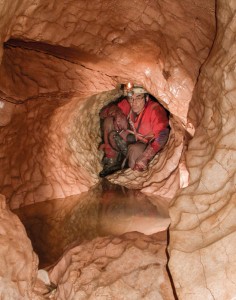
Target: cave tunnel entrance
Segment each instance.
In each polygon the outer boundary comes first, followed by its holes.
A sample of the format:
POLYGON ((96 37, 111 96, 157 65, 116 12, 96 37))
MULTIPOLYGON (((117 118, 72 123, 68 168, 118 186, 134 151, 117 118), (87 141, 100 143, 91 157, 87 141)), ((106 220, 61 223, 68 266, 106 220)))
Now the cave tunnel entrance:
MULTIPOLYGON (((111 175, 105 185, 100 185, 98 175, 101 168, 101 154, 98 150, 98 146, 101 141, 99 111, 112 100, 120 97, 122 92, 118 88, 92 95, 79 92, 68 78, 78 83, 77 75, 84 72, 77 69, 76 57, 71 58, 68 52, 54 56, 52 51, 55 47, 11 40, 5 47, 2 68, 5 80, 1 81, 3 96, 13 111, 2 132, 7 139, 8 132, 14 132, 6 146, 5 151, 12 155, 12 163, 8 167, 14 181, 5 181, 1 191, 7 196, 9 205, 22 221, 26 228, 35 250, 40 258, 40 267, 44 268, 56 262, 66 250, 76 244, 81 244, 112 235, 117 237, 130 233, 137 232, 144 235, 137 237, 137 242, 150 236, 156 244, 160 243, 165 250, 167 230, 169 224, 168 207, 170 200, 179 188, 180 163, 184 164, 183 158, 185 130, 177 117, 169 113, 171 130, 167 146, 150 163, 150 168, 140 175, 128 168, 111 175), (25 85, 27 89, 19 89, 18 85, 25 85), (15 134, 18 129, 22 140, 15 134), (49 80, 53 74, 56 82, 49 80), (37 75, 40 69, 41 78, 37 75), (61 71, 63 75, 57 76, 61 71), (10 166, 14 166, 12 171, 10 166)), ((164 270, 166 265, 166 256, 162 254, 161 259, 164 270)), ((162 101, 163 106, 168 110, 168 105, 162 101)), ((168 275, 165 279, 169 285, 168 275)))
MULTIPOLYGON (((42 201, 77 194, 86 191, 99 182, 98 174, 101 169, 101 154, 98 150, 98 146, 101 141, 99 111, 112 100, 121 97, 122 92, 119 88, 91 96, 80 90, 87 78, 82 77, 82 83, 78 84, 78 80, 85 69, 79 64, 75 52, 63 48, 42 43, 35 43, 16 40, 11 40, 5 44, 5 49, 1 71, 4 79, 1 83, 2 99, 8 102, 14 114, 14 122, 5 124, 8 129, 2 131, 5 138, 6 133, 21 128, 22 142, 19 146, 19 140, 16 135, 6 147, 6 151, 10 153, 17 143, 18 152, 13 154, 12 164, 16 166, 14 173, 15 180, 10 183, 2 184, 1 189, 2 193, 6 195, 11 207, 15 208, 21 205, 34 203, 37 197, 42 201), (33 177, 29 179, 31 167, 24 169, 23 165, 33 158, 34 167, 33 177), (45 118, 46 122, 37 123, 36 116, 38 120, 45 118), (31 132, 27 131, 29 127, 36 128, 31 132), (53 74, 55 81, 50 80, 53 74), (22 85, 28 87, 22 90, 22 85), (34 148, 34 154, 29 150, 34 148), (39 70, 42 75, 38 78, 39 70), (77 89, 74 88, 76 82, 77 89)), ((180 120, 173 113, 169 113, 169 121, 171 130, 168 142, 164 149, 150 162, 149 168, 140 174, 129 169, 123 170, 109 176, 108 180, 112 183, 124 186, 131 189, 139 189, 143 192, 171 199, 181 185, 178 177, 185 178, 181 186, 186 186, 188 177, 183 158, 185 143, 186 132, 180 120)), ((168 106, 162 100, 161 104, 168 110, 168 106)), ((13 172, 9 169, 9 173, 13 172)))
MULTIPOLYGON (((13 210, 20 218, 25 226, 34 248, 40 259, 40 267, 44 267, 56 262, 67 248, 76 243, 81 243, 95 238, 109 235, 118 236, 135 231, 148 235, 152 235, 156 241, 166 245, 166 236, 169 223, 168 208, 169 202, 179 185, 175 178, 179 171, 178 166, 182 156, 185 131, 178 120, 172 114, 168 113, 171 130, 168 142, 164 149, 150 163, 150 167, 141 175, 128 168, 111 175, 107 180, 100 181, 98 175, 101 168, 101 154, 98 150, 98 146, 101 141, 100 122, 99 113, 101 109, 115 99, 122 97, 123 92, 119 87, 96 95, 78 94, 78 90, 73 89, 68 78, 59 78, 55 85, 45 79, 61 70, 68 70, 70 78, 76 75, 70 73, 73 66, 77 66, 75 62, 77 58, 70 54, 69 50, 63 51, 63 49, 39 43, 28 43, 24 41, 11 40, 5 46, 2 71, 5 76, 2 82, 3 99, 7 100, 9 104, 14 106, 13 121, 6 124, 6 133, 18 130, 23 139, 20 144, 17 136, 13 136, 8 145, 9 153, 14 149, 19 148, 19 152, 13 155, 13 165, 18 166, 14 171, 14 180, 11 184, 3 185, 2 192, 8 196, 8 203, 13 210), (17 80, 28 88, 18 91, 17 80), (23 167, 27 161, 31 161, 27 169, 23 167), (55 88, 60 82, 60 92, 55 88), (173 187, 172 192, 168 188, 169 184, 173 187), (36 77, 39 70, 42 77, 36 77), (13 79, 9 81, 9 73, 13 79), (57 54, 53 55, 54 47, 57 54), (30 178, 32 167, 34 171, 30 178), (34 128, 30 132, 27 128, 34 128), (164 183, 170 179, 169 183, 164 183)), ((163 265, 167 264, 164 256, 163 265)))
MULTIPOLYGON (((168 172, 163 174, 153 170, 153 166, 162 170, 168 159, 168 155, 181 144, 179 137, 182 135, 182 131, 171 132, 171 136, 163 154, 157 156, 151 163, 150 169, 146 171, 146 178, 136 174, 134 178, 130 169, 123 170, 108 177, 109 181, 105 180, 100 181, 98 174, 101 167, 101 154, 98 150, 98 146, 101 140, 99 112, 104 105, 121 96, 122 91, 117 89, 90 96, 78 96, 75 90, 70 91, 66 89, 59 92, 52 88, 49 93, 49 87, 47 81, 39 83, 45 87, 39 92, 31 79, 42 80, 34 76, 40 67, 41 72, 45 75, 49 69, 53 72, 50 62, 45 68, 46 60, 49 54, 31 49, 32 45, 25 47, 20 43, 6 45, 3 63, 5 70, 15 61, 15 72, 10 75, 19 77, 22 83, 30 86, 20 94, 12 80, 11 93, 7 92, 7 83, 2 89, 2 96, 10 106, 14 106, 11 118, 5 125, 5 138, 9 132, 20 133, 22 140, 15 133, 6 145, 10 153, 14 152, 11 158, 15 169, 11 170, 15 180, 4 186, 2 192, 8 196, 8 202, 13 212, 18 215, 25 227, 34 249, 39 257, 39 268, 46 269, 58 262, 63 254, 74 245, 82 245, 93 241, 99 238, 120 237, 124 241, 128 239, 133 240, 133 234, 140 234, 135 237, 137 244, 141 243, 140 248, 146 238, 150 238, 156 246, 161 248, 160 258, 166 286, 171 286, 165 269, 166 263, 166 257, 163 251, 167 242, 167 230, 170 221, 168 214, 169 199, 163 197, 141 192, 142 188, 153 182, 152 173, 160 177, 159 182, 177 167, 167 168, 168 172), (84 189, 75 189, 72 197, 72 184, 81 186, 81 182, 84 189), (64 191, 59 187, 58 182, 64 186, 64 191), (68 189, 68 196, 63 192, 68 189), (74 176, 78 180, 73 182, 74 176), (34 53, 38 59, 33 58, 34 53), (32 58, 29 65, 27 61, 32 58), (24 167, 27 162, 29 167, 24 167)), ((171 126, 176 129, 179 123, 171 117, 171 126)), ((56 65, 57 71, 61 62, 61 57, 56 65)), ((156 178, 154 182, 155 191, 160 189, 155 185, 156 178)), ((183 151, 178 150, 178 157, 183 151)), ((54 57, 50 54, 54 64, 54 57)))

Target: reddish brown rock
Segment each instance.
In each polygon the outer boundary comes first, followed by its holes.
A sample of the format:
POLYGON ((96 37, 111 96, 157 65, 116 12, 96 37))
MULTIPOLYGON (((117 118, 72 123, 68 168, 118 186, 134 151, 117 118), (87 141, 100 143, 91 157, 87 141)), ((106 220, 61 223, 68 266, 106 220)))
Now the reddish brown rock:
POLYGON ((1 138, 12 135, 9 143, 1 146, 4 159, 3 174, 0 178, 1 192, 6 195, 11 207, 80 193, 87 190, 99 180, 97 175, 101 169, 101 155, 97 149, 100 139, 98 112, 102 106, 119 95, 117 90, 106 95, 92 96, 102 91, 112 90, 120 83, 131 80, 144 85, 171 113, 170 121, 172 130, 168 146, 153 162, 150 169, 144 174, 129 171, 110 177, 111 181, 132 188, 142 188, 144 193, 152 193, 171 199, 187 177, 179 166, 183 161, 185 130, 191 127, 187 122, 188 107, 201 64, 207 56, 214 36, 214 17, 213 0, 206 4, 202 1, 196 5, 188 0, 183 3, 164 1, 160 3, 140 1, 138 7, 135 3, 124 1, 95 1, 91 7, 90 1, 77 1, 46 4, 42 2, 29 1, 24 3, 25 7, 24 15, 20 15, 20 10, 7 36, 13 38, 6 45, 0 70, 1 78, 0 87, 4 100, 19 104, 11 109, 11 116, 4 122, 5 126, 0 133, 1 138), (8 119, 14 116, 10 125, 8 119), (14 133, 17 129, 20 139, 14 133))
MULTIPOLYGON (((215 1, 209 1, 139 1, 84 1, 43 1, 25 0, 21 1, 0 1, 0 166, 0 192, 7 197, 7 201, 12 208, 50 199, 82 193, 97 183, 101 157, 97 147, 101 140, 98 113, 102 106, 120 95, 116 85, 130 80, 143 85, 152 94, 170 111, 171 134, 166 149, 152 161, 148 170, 141 175, 129 170, 110 176, 110 181, 129 187, 142 189, 145 193, 159 195, 171 201, 179 192, 171 210, 172 224, 170 238, 170 267, 179 299, 233 299, 235 295, 234 204, 235 187, 234 180, 235 168, 235 100, 235 1, 216 0, 217 33, 215 43, 211 50, 215 32, 215 1), (180 193, 179 188, 187 187, 189 181, 191 185, 180 193)), ((12 254, 18 246, 13 247, 12 240, 7 239, 8 251, 2 246, 4 260, 2 269, 14 270, 14 284, 11 276, 4 292, 8 293, 7 297, 29 297, 32 289, 32 279, 29 274, 32 269, 32 249, 24 256, 12 254), (23 273, 19 275, 18 266, 22 269, 22 260, 26 266, 23 273), (5 261, 5 252, 11 256, 5 261)), ((151 277, 161 271, 156 266, 132 272, 132 276, 125 274, 126 292, 133 299, 143 294, 155 299, 160 285, 151 277), (147 295, 144 286, 137 290, 134 286, 134 277, 140 285, 144 276, 154 283, 155 294, 149 285, 147 295)), ((73 262, 68 268, 68 273, 74 281, 83 279, 87 290, 81 291, 78 297, 97 297, 88 282, 89 275, 84 277, 78 273, 73 262)), ((79 290, 64 278, 66 271, 56 292, 64 296, 79 290)), ((114 257, 120 250, 113 245, 120 240, 109 240, 109 258, 118 269, 119 265, 114 257)), ((126 253, 134 249, 145 257, 146 241, 137 241, 126 253)), ((91 263, 94 273, 90 279, 93 285, 99 281, 100 270, 91 263)), ((123 286, 124 282, 115 278, 114 285, 110 284, 115 290, 123 286)), ((101 291, 112 295, 113 290, 108 286, 101 291)), ((17 234, 9 228, 9 237, 17 238, 17 234)), ((16 220, 5 208, 3 214, 9 214, 9 220, 16 220)), ((155 259, 151 251, 150 258, 155 259)))
POLYGON ((11 212, 6 206, 5 197, 0 194, 0 268, 0 294, 2 299, 37 299, 36 295, 33 292, 33 288, 36 280, 38 261, 36 254, 33 251, 31 243, 26 234, 25 230, 18 217, 11 212))
POLYGON ((231 44, 235 36, 236 28, 234 21, 236 8, 235 3, 222 0, 218 2, 218 30, 211 54, 201 73, 197 87, 196 97, 198 97, 199 105, 202 109, 191 111, 190 116, 198 117, 199 124, 194 137, 190 143, 186 158, 186 163, 190 172, 190 186, 182 191, 174 202, 170 211, 172 223, 170 233, 170 244, 169 248, 170 258, 169 266, 179 299, 219 299, 235 299, 236 291, 235 238, 235 185, 234 181, 236 165, 235 148, 235 97, 236 93, 235 72, 235 44, 231 44))
POLYGON ((67 251, 61 260, 49 272, 50 280, 57 286, 55 291, 52 292, 53 299, 100 299, 104 298, 111 299, 175 299, 171 290, 171 285, 165 268, 166 262, 165 247, 166 249, 165 234, 158 234, 147 237, 139 233, 131 233, 118 237, 97 238, 90 242, 85 242, 78 246, 67 251))

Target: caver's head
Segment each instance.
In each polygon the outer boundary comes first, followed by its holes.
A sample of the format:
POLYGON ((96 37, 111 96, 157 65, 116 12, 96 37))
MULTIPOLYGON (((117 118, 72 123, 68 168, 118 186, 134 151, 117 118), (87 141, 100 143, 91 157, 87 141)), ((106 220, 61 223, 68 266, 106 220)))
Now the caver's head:
POLYGON ((135 86, 129 85, 127 83, 127 89, 126 87, 127 94, 127 98, 131 106, 132 111, 137 114, 139 114, 143 109, 145 105, 149 98, 149 94, 148 96, 146 89, 145 91, 144 88, 139 86, 135 86))

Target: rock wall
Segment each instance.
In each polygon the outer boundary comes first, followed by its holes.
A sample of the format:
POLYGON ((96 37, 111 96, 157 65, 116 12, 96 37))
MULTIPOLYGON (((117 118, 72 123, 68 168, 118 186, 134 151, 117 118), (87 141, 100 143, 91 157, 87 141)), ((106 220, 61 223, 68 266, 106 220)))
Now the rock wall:
POLYGON ((235 55, 236 49, 235 39, 236 25, 236 2, 221 0, 217 2, 217 36, 208 60, 202 69, 198 84, 196 96, 204 109, 201 121, 195 135, 188 148, 186 161, 190 174, 190 186, 182 191, 174 202, 170 211, 171 219, 169 255, 170 253, 170 261, 169 265, 179 299, 218 299, 235 299, 236 291, 236 265, 235 261, 236 253, 235 247, 236 235, 235 206, 236 196, 235 191, 236 147, 235 138, 236 78, 235 67, 236 59, 235 55))
POLYGON ((67 251, 64 256, 55 267, 48 271, 50 279, 58 288, 51 293, 52 299, 117 299, 151 299, 170 300, 174 299, 170 281, 165 268, 166 257, 165 250, 165 234, 161 233, 149 236, 145 236, 140 233, 135 232, 116 237, 97 238, 90 242, 86 242, 67 251))
MULTIPOLYGON (((24 40, 18 46, 6 44, 1 70, 0 94, 1 158, 1 191, 9 197, 12 207, 84 191, 97 182, 100 158, 96 148, 89 143, 91 137, 99 143, 98 118, 89 118, 91 110, 94 117, 103 105, 110 100, 107 96, 92 96, 99 92, 114 89, 117 83, 130 80, 143 84, 171 112, 173 129, 172 150, 165 149, 165 155, 153 162, 152 168, 145 178, 138 179, 128 172, 123 176, 113 177, 113 181, 122 184, 138 180, 136 187, 155 194, 161 187, 168 194, 174 186, 178 190, 181 174, 186 175, 184 164, 178 167, 184 147, 187 148, 186 162, 190 175, 190 186, 182 191, 175 200, 170 212, 172 221, 170 232, 170 269, 179 299, 233 299, 236 293, 235 254, 235 168, 235 16, 236 6, 234 1, 217 0, 217 36, 209 57, 199 74, 199 69, 207 57, 214 37, 214 1, 166 1, 141 1, 138 6, 135 2, 119 1, 73 1, 27 1, 1 1, 0 18, 1 58, 3 54, 2 43, 11 38, 24 40), (157 175, 157 163, 165 164, 172 174, 163 170, 157 175), (193 138, 188 145, 184 145, 185 129, 193 138), (198 84, 192 97, 193 89, 198 77, 198 84), (162 178, 164 173, 168 179, 168 185, 162 178), (25 41, 38 43, 24 45, 25 41), (26 62, 30 57, 32 65, 26 62), (71 130, 74 124, 77 130, 71 130), (83 133, 85 139, 80 138, 83 133)), ((2 296, 14 299, 33 298, 32 288, 35 278, 36 258, 19 222, 3 205, 1 230, 3 231, 2 262, 3 277, 1 289, 2 296)), ((63 295, 78 290, 64 287, 67 273, 57 280, 63 295)), ((81 278, 73 273, 74 261, 68 267, 74 279, 81 278)), ((134 278, 128 278, 132 287, 134 278)), ((158 275, 154 267, 151 273, 158 275)), ((108 95, 118 95, 115 91, 108 95)))
POLYGON ((33 251, 31 243, 27 236, 24 228, 18 217, 11 212, 6 206, 5 196, 0 195, 0 237, 0 269, 1 267, 0 276, 0 299, 17 299, 21 300, 26 299, 32 299, 37 296, 33 293, 33 289, 36 279, 37 273, 38 259, 36 255, 33 251))
POLYGON ((5 45, 1 68, 0 97, 1 101, 0 116, 4 116, 1 122, 0 137, 4 141, 0 146, 2 169, 0 176, 0 192, 4 194, 12 207, 80 193, 87 190, 99 180, 98 175, 101 165, 101 156, 97 149, 100 139, 98 112, 103 105, 113 99, 111 95, 119 95, 118 91, 114 90, 117 84, 132 80, 137 83, 142 84, 170 111, 171 135, 167 147, 153 162, 150 169, 142 174, 132 171, 122 172, 109 179, 113 182, 133 188, 142 188, 144 192, 172 198, 180 186, 187 186, 187 180, 183 156, 185 145, 186 132, 194 132, 194 125, 187 120, 188 107, 200 67, 208 55, 214 36, 214 1, 199 1, 197 5, 189 0, 180 3, 167 0, 159 2, 153 1, 140 1, 138 7, 135 2, 119 1, 94 1, 92 5, 89 1, 41 1, 25 1, 23 7, 17 13, 3 40, 12 37, 5 45), (97 93, 113 90, 113 94, 93 97, 97 93))

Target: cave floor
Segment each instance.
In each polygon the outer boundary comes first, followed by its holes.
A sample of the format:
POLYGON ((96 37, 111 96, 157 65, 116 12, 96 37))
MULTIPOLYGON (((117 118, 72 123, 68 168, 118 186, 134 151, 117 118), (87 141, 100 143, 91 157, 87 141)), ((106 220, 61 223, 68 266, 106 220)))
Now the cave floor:
POLYGON ((67 248, 73 247, 73 244, 81 243, 87 240, 91 240, 97 237, 111 235, 118 236, 128 232, 136 231, 149 235, 166 230, 169 225, 168 207, 168 203, 161 199, 145 195, 138 190, 132 190, 116 185, 110 184, 105 180, 93 189, 85 193, 79 195, 67 197, 63 199, 57 199, 25 206, 13 211, 20 218, 26 229, 28 235, 31 240, 34 250, 39 255, 39 268, 44 268, 56 262, 67 248))

